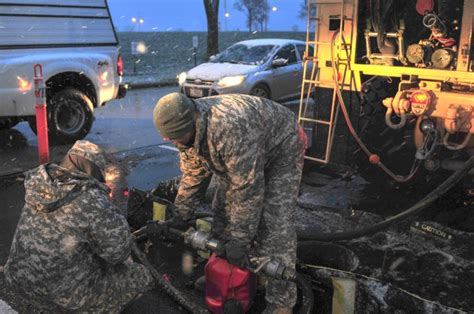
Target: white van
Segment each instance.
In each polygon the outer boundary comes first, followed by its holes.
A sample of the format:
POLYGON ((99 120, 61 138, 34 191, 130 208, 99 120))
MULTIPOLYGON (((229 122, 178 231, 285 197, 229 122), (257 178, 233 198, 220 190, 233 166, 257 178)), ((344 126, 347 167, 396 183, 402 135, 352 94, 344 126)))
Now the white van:
POLYGON ((0 129, 10 128, 22 121, 28 121, 33 131, 36 132, 35 118, 34 75, 33 66, 40 63, 43 68, 43 75, 46 86, 47 108, 50 140, 57 143, 68 143, 85 137, 90 130, 94 119, 94 109, 103 105, 108 101, 125 96, 126 88, 121 83, 123 64, 118 49, 118 42, 106 0, 0 0, 0 129))

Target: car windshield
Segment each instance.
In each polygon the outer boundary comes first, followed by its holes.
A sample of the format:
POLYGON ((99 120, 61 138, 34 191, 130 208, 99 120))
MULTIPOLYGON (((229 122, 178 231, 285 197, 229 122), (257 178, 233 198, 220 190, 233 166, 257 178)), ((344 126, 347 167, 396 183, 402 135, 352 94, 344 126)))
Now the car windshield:
POLYGON ((237 44, 228 48, 216 56, 212 61, 216 63, 235 63, 240 64, 259 65, 264 63, 270 56, 275 46, 276 45, 267 45, 249 46, 241 44, 237 44))

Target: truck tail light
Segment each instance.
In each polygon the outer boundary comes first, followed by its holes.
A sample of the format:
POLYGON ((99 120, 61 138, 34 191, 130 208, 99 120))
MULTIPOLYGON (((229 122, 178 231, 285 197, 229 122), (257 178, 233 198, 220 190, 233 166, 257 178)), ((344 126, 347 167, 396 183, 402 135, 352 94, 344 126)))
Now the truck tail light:
POLYGON ((17 78, 18 82, 18 89, 22 92, 28 92, 31 88, 31 82, 26 79, 24 79, 18 76, 17 78))
POLYGON ((119 53, 117 60, 117 72, 119 76, 123 76, 123 60, 121 55, 119 53))

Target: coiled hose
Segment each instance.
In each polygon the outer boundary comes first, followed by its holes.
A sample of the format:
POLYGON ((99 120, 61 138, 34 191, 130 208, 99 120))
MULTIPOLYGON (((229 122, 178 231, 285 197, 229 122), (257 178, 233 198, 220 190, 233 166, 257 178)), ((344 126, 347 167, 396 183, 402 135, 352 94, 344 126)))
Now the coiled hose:
POLYGON ((148 260, 146 256, 138 247, 134 241, 131 250, 138 259, 150 272, 154 278, 159 287, 162 289, 172 298, 180 305, 188 311, 192 313, 208 313, 208 311, 200 306, 189 300, 185 298, 181 292, 169 282, 163 279, 163 277, 153 266, 148 260))
MULTIPOLYGON (((415 159, 411 172, 405 176, 396 175, 381 161, 378 155, 372 153, 363 142, 357 133, 351 121, 341 92, 341 88, 338 79, 339 75, 336 66, 336 61, 334 49, 336 38, 340 31, 335 31, 331 40, 331 59, 336 95, 340 105, 341 110, 347 126, 352 137, 361 149, 369 158, 370 162, 376 165, 396 182, 403 183, 412 179, 418 169, 420 162, 415 159)), ((350 58, 350 52, 347 47, 343 34, 341 32, 340 37, 344 45, 349 60, 350 58)), ((348 64, 348 69, 351 70, 350 61, 348 64)))
POLYGON ((311 314, 313 311, 314 301, 314 297, 311 286, 305 278, 299 273, 297 273, 295 280, 296 285, 301 289, 302 295, 302 299, 301 306, 298 312, 300 314, 311 314))
POLYGON ((425 209, 431 204, 448 191, 464 177, 474 165, 474 156, 472 156, 463 164, 461 168, 456 171, 440 185, 421 200, 406 210, 381 222, 371 226, 357 230, 333 233, 317 233, 309 231, 298 231, 298 241, 310 240, 325 241, 336 241, 352 239, 372 234, 387 228, 391 225, 405 219, 409 216, 420 212, 425 209))

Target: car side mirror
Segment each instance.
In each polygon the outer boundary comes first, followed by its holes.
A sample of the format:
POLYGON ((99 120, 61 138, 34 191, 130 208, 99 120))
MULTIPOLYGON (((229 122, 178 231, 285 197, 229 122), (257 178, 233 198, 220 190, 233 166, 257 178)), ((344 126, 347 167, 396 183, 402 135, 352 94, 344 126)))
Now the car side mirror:
POLYGON ((272 62, 273 67, 279 67, 286 66, 288 64, 288 60, 284 58, 277 58, 279 59, 274 59, 272 62))

